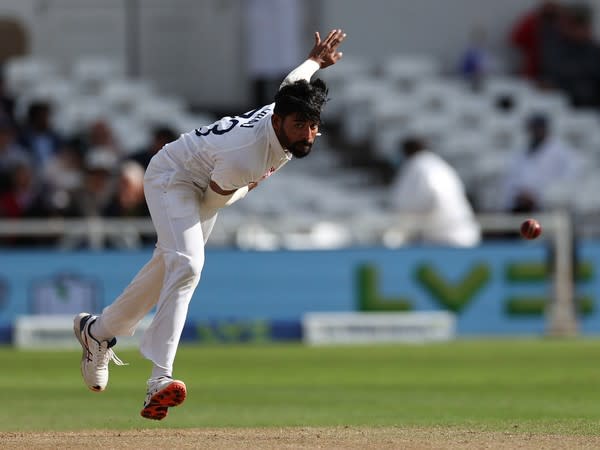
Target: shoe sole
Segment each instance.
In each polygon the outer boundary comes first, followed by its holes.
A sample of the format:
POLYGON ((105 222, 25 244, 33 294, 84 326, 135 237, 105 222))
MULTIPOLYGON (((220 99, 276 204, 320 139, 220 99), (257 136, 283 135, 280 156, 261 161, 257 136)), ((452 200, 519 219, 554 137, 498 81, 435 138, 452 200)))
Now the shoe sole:
MULTIPOLYGON (((79 313, 74 319, 73 331, 82 348, 82 354, 80 368, 83 378, 83 371, 82 367, 83 363, 86 358, 87 349, 82 337, 82 331, 85 325, 92 315, 88 313, 79 313), (82 324, 82 322, 85 318, 85 320, 82 324)), ((91 386, 87 386, 92 392, 100 392, 105 389, 100 386, 91 386)))
POLYGON ((148 419, 155 420, 162 420, 167 416, 169 407, 174 407, 183 403, 186 397, 186 387, 184 383, 179 381, 173 381, 173 382, 153 395, 148 403, 141 411, 141 416, 148 419))

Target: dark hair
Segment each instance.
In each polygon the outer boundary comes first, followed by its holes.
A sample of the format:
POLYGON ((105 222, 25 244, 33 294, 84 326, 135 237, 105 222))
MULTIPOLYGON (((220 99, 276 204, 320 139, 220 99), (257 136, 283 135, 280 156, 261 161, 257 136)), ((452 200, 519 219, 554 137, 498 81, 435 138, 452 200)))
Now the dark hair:
POLYGON ((527 118, 526 123, 527 127, 548 128, 549 126, 549 119, 545 114, 541 113, 534 113, 527 118))
POLYGON ((27 117, 30 122, 34 121, 38 119, 44 115, 50 113, 51 107, 49 103, 45 101, 33 101, 29 106, 27 113, 27 117))
POLYGON ((274 113, 282 117, 295 113, 299 114, 302 119, 319 122, 322 108, 327 101, 327 97, 328 91, 325 83, 320 79, 316 79, 309 83, 305 80, 300 80, 282 87, 275 96, 275 102, 274 113))
POLYGON ((426 148, 426 144, 423 138, 419 136, 414 136, 410 135, 403 139, 400 144, 401 150, 406 154, 413 154, 426 148))

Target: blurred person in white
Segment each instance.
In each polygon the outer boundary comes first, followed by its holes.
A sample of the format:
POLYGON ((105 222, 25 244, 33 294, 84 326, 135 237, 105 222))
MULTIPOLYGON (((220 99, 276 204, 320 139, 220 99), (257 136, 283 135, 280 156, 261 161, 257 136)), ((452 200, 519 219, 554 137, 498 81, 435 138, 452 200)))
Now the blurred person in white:
POLYGON ((284 77, 297 63, 301 56, 301 43, 303 0, 246 0, 243 2, 244 12, 245 49, 247 73, 251 80, 254 96, 252 100, 254 105, 262 105, 271 101, 272 93, 276 91, 279 84, 284 77))
POLYGON ((461 247, 468 247, 478 245, 481 239, 481 230, 467 197, 464 185, 454 168, 436 154, 428 150, 424 140, 418 136, 408 136, 401 143, 402 166, 391 186, 389 203, 391 210, 399 214, 399 220, 402 221, 402 215, 407 215, 417 220, 410 227, 403 227, 401 222, 395 229, 400 234, 397 241, 414 242, 461 247))
POLYGON ((341 30, 332 30, 324 40, 315 32, 315 43, 306 60, 287 75, 275 97, 275 102, 237 116, 225 117, 214 123, 181 135, 177 140, 168 144, 153 157, 144 177, 144 192, 157 235, 156 249, 150 261, 144 266, 119 297, 98 316, 82 313, 74 318, 74 332, 82 347, 81 371, 86 385, 93 391, 102 392, 108 384, 108 367, 110 360, 122 364, 111 349, 116 343, 115 336, 132 335, 141 320, 156 306, 156 312, 142 339, 141 353, 153 362, 152 372, 147 384, 146 400, 140 414, 145 418, 160 420, 167 416, 168 408, 181 404, 187 395, 185 383, 173 378, 173 364, 187 315, 188 304, 199 281, 205 258, 204 247, 215 223, 219 210, 234 203, 292 159, 307 157, 319 131, 321 110, 327 100, 327 87, 320 79, 310 80, 317 71, 336 63, 342 56, 337 49, 346 36, 341 30))
POLYGON ((582 162, 576 152, 563 141, 552 135, 549 119, 543 114, 533 114, 526 120, 526 129, 528 136, 527 148, 517 150, 512 154, 504 177, 501 195, 503 210, 508 212, 519 213, 526 213, 545 210, 544 195, 550 187, 562 183, 575 182, 582 167, 582 162))

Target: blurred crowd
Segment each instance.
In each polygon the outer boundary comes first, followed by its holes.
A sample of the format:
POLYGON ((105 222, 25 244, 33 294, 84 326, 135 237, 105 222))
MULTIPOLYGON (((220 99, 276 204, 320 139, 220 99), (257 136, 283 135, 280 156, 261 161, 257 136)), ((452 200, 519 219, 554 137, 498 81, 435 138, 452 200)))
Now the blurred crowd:
POLYGON ((105 121, 99 120, 73 136, 63 136, 53 127, 51 103, 36 101, 30 104, 22 119, 15 115, 15 100, 8 95, 0 81, 0 218, 18 219, 60 217, 78 218, 99 217, 148 217, 143 190, 143 180, 144 172, 152 156, 164 145, 177 137, 174 131, 167 127, 158 126, 153 130, 151 142, 144 148, 125 154, 117 145, 110 127, 105 121))
MULTIPOLYGON (((600 43, 594 35, 594 18, 592 6, 585 2, 562 3, 555 1, 543 1, 521 16, 510 30, 509 41, 520 55, 518 73, 531 81, 542 90, 564 92, 573 108, 600 114, 600 43)), ((515 156, 508 167, 505 206, 509 211, 518 212, 538 211, 543 209, 543 193, 562 180, 573 183, 581 176, 585 162, 568 144, 553 136, 552 124, 548 117, 540 115, 531 117, 526 124, 529 139, 525 151, 515 156)), ((591 153, 597 154, 600 149, 594 148, 591 153)))
MULTIPOLYGON (((0 69, 0 219, 50 218, 55 217, 79 218, 102 217, 148 217, 143 191, 143 175, 151 157, 167 143, 177 138, 177 133, 168 126, 157 126, 152 130, 150 143, 134 152, 121 150, 108 122, 100 118, 75 135, 63 136, 53 125, 53 111, 51 102, 33 101, 23 113, 16 114, 15 101, 5 88, 0 69)), ((537 7, 525 12, 512 27, 507 40, 519 53, 518 66, 507 71, 520 73, 541 89, 562 91, 567 94, 573 107, 600 109, 600 47, 593 34, 593 10, 585 3, 562 4, 554 1, 543 1, 537 7)), ((576 166, 580 165, 575 154, 569 146, 552 135, 552 124, 548 117, 538 115, 530 118, 522 125, 527 129, 528 139, 507 164, 508 168, 502 187, 497 193, 506 212, 530 212, 543 210, 545 186, 560 179, 568 181, 578 177, 576 166)), ((475 28, 470 37, 470 42, 460 60, 459 71, 477 85, 485 76, 508 69, 488 50, 485 29, 475 28)), ((397 204, 395 188, 401 178, 399 169, 394 183, 390 183, 391 204, 397 204)), ((10 245, 36 243, 35 239, 10 238, 10 245)), ((405 143, 399 142, 398 151, 402 153, 405 143)), ((465 187, 456 188, 462 198, 465 187)), ((465 215, 472 219, 472 210, 465 215)), ((431 164, 439 169, 440 162, 431 164)))
POLYGON ((556 89, 566 92, 574 107, 583 107, 600 108, 600 45, 594 35, 593 19, 593 10, 588 3, 572 3, 564 4, 554 1, 545 1, 521 17, 514 26, 510 35, 510 42, 520 53, 520 72, 544 89, 556 89))
POLYGON ((1 89, 0 132, 0 218, 72 217, 143 217, 148 215, 144 198, 143 187, 144 171, 153 155, 166 143, 176 138, 175 132, 166 127, 157 127, 153 132, 152 143, 136 152, 125 154, 117 145, 109 126, 101 119, 75 136, 62 136, 52 127, 52 109, 49 103, 41 101, 31 102, 22 120, 16 117, 14 111, 14 100, 1 89))
POLYGON ((508 38, 508 45, 516 51, 517 67, 511 67, 513 62, 502 61, 490 47, 485 28, 476 25, 469 35, 469 42, 459 60, 458 69, 461 74, 472 82, 475 87, 479 86, 485 77, 505 71, 515 72, 527 78, 540 88, 547 90, 559 90, 567 94, 573 106, 600 109, 600 45, 594 35, 594 20, 593 9, 588 3, 580 2, 561 3, 556 1, 542 1, 535 7, 524 12, 511 27, 508 38))

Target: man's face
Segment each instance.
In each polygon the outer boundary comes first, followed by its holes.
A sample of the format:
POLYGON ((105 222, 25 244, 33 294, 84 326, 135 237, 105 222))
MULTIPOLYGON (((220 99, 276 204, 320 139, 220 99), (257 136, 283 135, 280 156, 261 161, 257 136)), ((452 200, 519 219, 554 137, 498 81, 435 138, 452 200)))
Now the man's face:
POLYGON ((319 129, 319 123, 301 118, 296 112, 285 117, 273 115, 273 126, 277 137, 281 145, 291 153, 295 158, 303 158, 309 154, 319 129))

